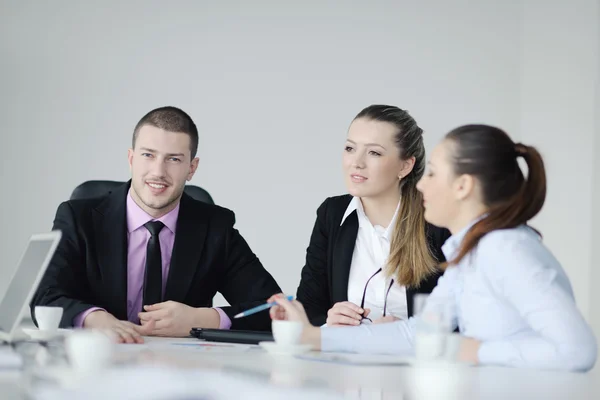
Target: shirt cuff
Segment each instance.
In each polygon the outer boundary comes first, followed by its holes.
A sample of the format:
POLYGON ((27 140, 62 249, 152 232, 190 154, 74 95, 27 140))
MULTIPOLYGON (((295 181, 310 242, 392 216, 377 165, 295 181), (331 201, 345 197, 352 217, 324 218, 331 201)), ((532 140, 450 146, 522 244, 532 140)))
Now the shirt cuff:
POLYGON ((232 324, 231 320, 230 319, 224 311, 220 308, 213 308, 219 313, 220 319, 219 329, 225 330, 229 330, 232 324))
POLYGON ((107 311, 103 309, 98 307, 93 307, 91 308, 78 314, 73 320, 73 324, 74 328, 82 328, 85 319, 91 312, 100 310, 105 311, 107 311))
POLYGON ((514 352, 510 345, 504 342, 491 342, 482 342, 480 346, 477 354, 479 363, 483 365, 504 364, 512 353, 514 352))
POLYGON ((353 343, 355 343, 353 333, 358 335, 360 327, 339 327, 329 327, 326 329, 321 328, 321 351, 326 352, 354 352, 353 343))

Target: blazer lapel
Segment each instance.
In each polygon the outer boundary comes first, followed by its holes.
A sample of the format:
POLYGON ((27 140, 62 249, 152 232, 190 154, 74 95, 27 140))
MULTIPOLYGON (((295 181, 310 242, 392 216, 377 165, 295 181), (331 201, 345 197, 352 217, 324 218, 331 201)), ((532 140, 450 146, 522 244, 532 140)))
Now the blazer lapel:
POLYGON ((206 217, 193 205, 194 200, 183 194, 180 205, 180 209, 178 217, 173 250, 165 292, 165 300, 172 300, 178 302, 184 302, 192 281, 200 279, 203 274, 207 272, 206 267, 199 265, 202 252, 208 228, 206 217))
POLYGON ((339 233, 336 238, 333 251, 332 268, 332 295, 334 303, 347 300, 347 296, 349 276, 353 254, 359 227, 357 214, 355 210, 353 213, 348 216, 340 228, 339 233))
POLYGON ((416 293, 416 289, 411 286, 406 288, 407 309, 407 314, 409 318, 413 316, 414 310, 414 297, 416 293))
POLYGON ((104 289, 111 292, 112 296, 107 296, 111 310, 116 318, 127 321, 127 238, 126 215, 126 196, 129 185, 125 184, 113 193, 93 211, 94 232, 96 237, 96 248, 100 274, 104 289))

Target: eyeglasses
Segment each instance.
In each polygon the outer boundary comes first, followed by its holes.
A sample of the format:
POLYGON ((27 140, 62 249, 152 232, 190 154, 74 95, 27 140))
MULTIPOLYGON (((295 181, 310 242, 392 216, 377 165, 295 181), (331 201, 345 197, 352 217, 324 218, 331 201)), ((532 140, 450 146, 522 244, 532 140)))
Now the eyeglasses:
MULTIPOLYGON (((363 293, 362 299, 360 307, 364 310, 364 308, 366 293, 368 285, 372 278, 374 277, 381 272, 382 272, 382 268, 379 268, 367 281, 364 288, 363 293)), ((384 299, 383 317, 387 316, 386 315, 387 305, 387 299, 392 286, 394 282, 394 279, 391 279, 390 283, 386 291, 384 299)), ((367 320, 371 322, 372 323, 373 322, 370 318, 362 316, 361 324, 363 320, 367 320)))

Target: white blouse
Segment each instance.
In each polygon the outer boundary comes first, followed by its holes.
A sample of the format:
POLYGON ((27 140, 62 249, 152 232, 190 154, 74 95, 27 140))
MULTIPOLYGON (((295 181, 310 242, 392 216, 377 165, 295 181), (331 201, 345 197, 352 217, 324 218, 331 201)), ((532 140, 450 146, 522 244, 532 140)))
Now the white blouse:
POLYGON ((360 198, 354 196, 345 212, 340 225, 342 225, 348 216, 353 212, 357 212, 359 227, 351 264, 348 286, 348 301, 360 306, 366 285, 366 291, 364 307, 371 310, 368 316, 372 321, 383 316, 384 306, 386 306, 386 315, 392 315, 401 319, 408 319, 406 292, 405 287, 391 282, 394 277, 386 277, 384 271, 389 256, 391 237, 397 217, 399 205, 388 227, 384 228, 378 225, 373 226, 365 213, 360 198), (380 268, 382 272, 376 273, 380 268), (385 301, 387 294, 387 304, 385 301))
MULTIPOLYGON (((427 300, 424 310, 449 312, 452 322, 452 329, 459 327, 462 335, 481 341, 478 357, 481 364, 568 370, 589 370, 594 366, 597 356, 597 342, 592 330, 577 308, 569 279, 559 263, 532 229, 524 225, 517 228, 493 231, 482 238, 477 247, 456 266, 448 268, 427 300)), ((417 316, 409 320, 386 324, 322 330, 322 351, 345 351, 375 353, 412 354, 414 333, 417 316)), ((448 239, 442 248, 447 260, 454 257, 468 228, 448 239)))

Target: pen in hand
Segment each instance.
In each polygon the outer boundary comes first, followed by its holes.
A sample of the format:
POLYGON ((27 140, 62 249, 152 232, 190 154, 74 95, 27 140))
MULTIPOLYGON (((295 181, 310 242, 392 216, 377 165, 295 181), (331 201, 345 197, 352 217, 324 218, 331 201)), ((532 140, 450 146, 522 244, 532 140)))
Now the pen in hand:
MULTIPOLYGON (((266 310, 278 304, 275 302, 271 303, 266 303, 258 306, 237 314, 234 317, 234 319, 245 317, 259 312, 265 310, 266 310)), ((291 301, 293 300, 293 296, 287 296, 287 300, 291 301)))

